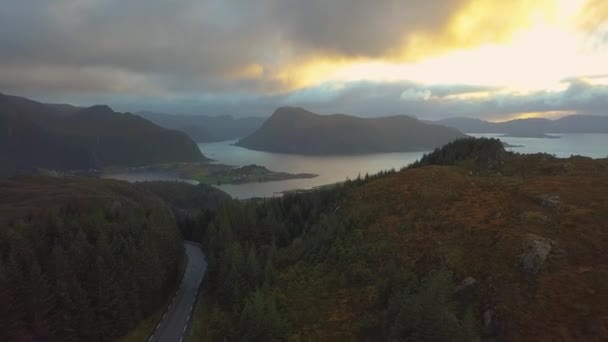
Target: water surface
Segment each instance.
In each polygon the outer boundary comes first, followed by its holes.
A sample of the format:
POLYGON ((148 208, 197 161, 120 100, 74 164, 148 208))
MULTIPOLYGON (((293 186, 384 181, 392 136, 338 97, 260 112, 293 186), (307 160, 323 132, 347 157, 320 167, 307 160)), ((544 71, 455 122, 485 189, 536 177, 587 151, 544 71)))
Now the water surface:
MULTIPOLYGON (((226 141, 217 143, 199 144, 200 150, 208 157, 214 159, 216 163, 238 166, 257 164, 272 170, 293 173, 312 173, 320 175, 315 178, 259 183, 253 183, 233 185, 221 185, 217 187, 236 198, 245 199, 255 197, 271 197, 280 195, 284 191, 299 189, 307 189, 355 178, 360 175, 373 174, 383 170, 398 169, 408 165, 420 158, 425 152, 392 153, 363 155, 323 156, 316 156, 281 154, 249 150, 233 145, 236 141, 226 141)), ((606 158, 608 154, 608 134, 558 134, 558 139, 503 137, 499 134, 482 134, 468 133, 476 137, 498 137, 503 141, 516 146, 507 149, 519 153, 547 153, 560 157, 568 157, 572 155, 580 155, 596 158, 606 158)), ((140 173, 113 174, 106 177, 130 181, 177 181, 196 182, 180 179, 178 174, 148 172, 140 173)))
POLYGON ((256 197, 270 197, 275 196, 284 191, 299 189, 309 189, 315 187, 343 181, 348 178, 353 179, 360 175, 363 176, 367 173, 372 174, 385 170, 404 167, 420 158, 425 152, 390 153, 349 156, 314 156, 270 153, 268 152, 254 151, 233 145, 236 141, 226 141, 217 143, 199 144, 202 153, 219 163, 238 166, 254 164, 263 166, 273 171, 279 171, 291 173, 312 173, 320 175, 314 178, 260 183, 253 183, 233 185, 222 185, 218 187, 232 196, 241 199, 256 197))
POLYGON ((532 138, 501 137, 501 134, 482 134, 468 133, 469 135, 477 137, 497 137, 502 141, 506 142, 512 145, 521 145, 520 147, 510 148, 507 149, 514 152, 523 153, 539 153, 541 152, 551 154, 561 158, 566 158, 572 155, 580 155, 595 158, 606 158, 608 155, 608 134, 592 134, 588 133, 580 134, 565 133, 561 134, 547 134, 553 136, 558 136, 560 139, 532 138))

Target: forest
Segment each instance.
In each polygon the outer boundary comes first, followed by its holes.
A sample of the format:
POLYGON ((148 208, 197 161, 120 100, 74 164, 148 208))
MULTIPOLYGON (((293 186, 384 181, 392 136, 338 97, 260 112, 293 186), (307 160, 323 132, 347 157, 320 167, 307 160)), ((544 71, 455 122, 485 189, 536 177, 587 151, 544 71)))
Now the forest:
POLYGON ((169 207, 148 192, 125 183, 92 179, 58 179, 43 177, 23 177, 0 182, 3 193, 0 203, 0 341, 112 341, 125 334, 141 320, 159 309, 174 290, 183 256, 181 238, 169 207))
POLYGON ((602 328, 590 319, 604 311, 602 305, 580 291, 584 287, 603 288, 601 270, 585 264, 602 257, 605 231, 596 229, 598 222, 605 222, 608 203, 605 197, 608 161, 577 157, 559 159, 545 154, 520 155, 505 151, 500 141, 493 139, 461 139, 429 153, 412 167, 363 177, 310 193, 286 195, 275 199, 226 202, 217 209, 203 210, 194 218, 179 222, 184 236, 202 243, 209 260, 209 267, 195 319, 199 327, 192 332, 190 339, 206 341, 360 340, 469 341, 492 339, 518 340, 538 336, 558 337, 554 323, 559 321, 569 339, 581 339, 601 335, 602 328), (588 310, 575 310, 558 299, 573 295, 588 310), (546 205, 547 192, 568 202, 568 206, 546 205), (551 246, 550 253, 539 255, 535 248, 541 243, 551 246), (536 272, 530 273, 523 265, 528 258, 534 259, 536 272), (597 243, 584 242, 592 236, 597 243), (582 266, 588 273, 578 273, 582 266))
POLYGON ((411 167, 368 175, 306 193, 290 193, 278 198, 237 201, 210 186, 160 182, 131 185, 124 182, 83 178, 19 177, 0 181, 3 195, 0 201, 0 340, 111 341, 123 336, 141 320, 163 308, 178 282, 183 261, 182 239, 202 243, 208 264, 189 339, 196 341, 372 340, 469 341, 484 339, 516 340, 533 336, 567 337, 576 340, 597 335, 592 318, 603 313, 602 303, 589 294, 608 292, 601 267, 585 266, 605 258, 603 242, 608 240, 604 230, 596 228, 607 220, 608 160, 573 157, 563 160, 545 154, 522 155, 506 152, 497 139, 462 139, 431 152, 411 167), (558 299, 569 296, 586 308, 574 310, 558 299), (532 260, 534 272, 522 266, 524 260, 532 260), (536 254, 539 244, 550 250, 545 254, 536 254), (555 321, 565 330, 555 332, 555 321))
POLYGON ((329 306, 325 304, 344 287, 363 291, 373 285, 378 287, 375 306, 389 308, 386 317, 380 320, 376 314, 356 318, 353 323, 357 328, 357 335, 365 337, 398 339, 409 338, 471 341, 477 336, 477 328, 471 312, 455 307, 451 297, 454 286, 450 270, 444 269, 421 275, 393 260, 386 259, 386 268, 377 264, 387 251, 382 244, 366 242, 366 226, 373 221, 375 214, 368 211, 344 211, 345 200, 364 184, 394 173, 390 171, 346 182, 332 188, 305 194, 293 194, 270 200, 253 200, 245 202, 227 202, 220 209, 202 211, 195 221, 184 222, 180 225, 185 236, 203 243, 209 263, 204 291, 206 300, 209 304, 202 339, 211 341, 228 340, 280 341, 296 336, 303 339, 325 339, 332 338, 305 331, 321 322, 329 306))

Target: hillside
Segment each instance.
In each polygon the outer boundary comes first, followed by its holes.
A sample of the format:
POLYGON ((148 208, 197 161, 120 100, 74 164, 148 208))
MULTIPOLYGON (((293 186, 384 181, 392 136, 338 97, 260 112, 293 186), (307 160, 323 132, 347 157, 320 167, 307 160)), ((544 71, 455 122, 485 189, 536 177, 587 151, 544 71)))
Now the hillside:
POLYGON ((201 161, 205 159, 194 142, 183 133, 164 129, 146 120, 128 113, 116 113, 106 106, 96 106, 88 108, 81 108, 64 105, 48 105, 17 97, 0 95, 0 175, 10 175, 19 172, 30 172, 39 168, 61 170, 86 169, 96 169, 110 165, 122 165, 133 166, 164 162, 201 161))
POLYGON ((553 120, 541 118, 519 119, 502 122, 489 122, 478 119, 470 118, 449 118, 437 121, 435 123, 455 128, 463 132, 472 133, 501 133, 513 136, 532 137, 542 137, 546 133, 608 133, 608 117, 603 116, 581 115, 571 115, 559 119, 553 120))
POLYGON ((276 110, 274 114, 254 133, 239 141, 237 145, 250 149, 273 152, 312 155, 357 154, 429 150, 455 139, 465 136, 455 129, 432 124, 424 123, 411 117, 401 116, 365 119, 341 114, 331 115, 319 115, 300 108, 284 107, 276 110))
POLYGON ((182 256, 181 237, 169 206, 148 191, 123 182, 85 178, 55 178, 36 176, 0 180, 1 193, 0 200, 0 341, 111 341, 123 335, 143 318, 157 311, 175 288, 182 256))
POLYGON ((416 166, 397 172, 383 174, 307 194, 289 195, 271 201, 230 203, 192 228, 203 235, 209 261, 208 283, 195 318, 199 326, 192 337, 214 341, 224 339, 279 340, 283 339, 324 341, 359 340, 473 341, 481 338, 492 340, 599 340, 608 335, 608 260, 605 253, 608 243, 608 197, 608 161, 577 157, 559 159, 546 155, 517 155, 504 151, 498 140, 468 140, 455 142, 428 155, 416 166))
POLYGON ((256 117, 236 118, 227 115, 221 116, 187 115, 167 114, 143 111, 136 114, 163 127, 184 132, 193 140, 197 142, 213 142, 236 139, 248 136, 260 127, 265 119, 256 117))

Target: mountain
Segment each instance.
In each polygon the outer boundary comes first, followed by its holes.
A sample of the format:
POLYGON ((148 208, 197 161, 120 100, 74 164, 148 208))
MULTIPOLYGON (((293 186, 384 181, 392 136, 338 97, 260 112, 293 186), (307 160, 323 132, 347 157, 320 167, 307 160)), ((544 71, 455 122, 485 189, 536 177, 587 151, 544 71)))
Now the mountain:
POLYGON ((607 337, 608 291, 608 230, 604 228, 608 219, 608 160, 575 157, 560 159, 545 154, 519 155, 507 152, 498 139, 460 139, 427 155, 416 165, 398 172, 389 172, 311 191, 258 202, 237 202, 201 219, 190 227, 192 236, 200 236, 209 260, 207 287, 193 320, 199 326, 195 340, 287 340, 291 338, 304 341, 595 341, 607 337))
POLYGON ((356 154, 429 150, 455 139, 465 136, 455 129, 433 124, 425 123, 407 116, 400 116, 377 118, 361 118, 342 114, 328 115, 319 115, 300 108, 288 107, 283 107, 276 110, 272 116, 255 132, 249 136, 239 141, 237 145, 250 149, 281 153, 289 153, 311 155, 356 154))
POLYGON ((449 118, 437 121, 435 123, 455 128, 463 132, 472 133, 501 133, 516 136, 537 136, 541 137, 546 133, 608 133, 608 117, 588 115, 571 115, 559 119, 553 120, 542 118, 519 119, 494 123, 472 118, 449 118))
POLYGON ((82 108, 66 105, 43 104, 23 98, 0 94, 0 175, 9 175, 19 172, 30 172, 39 168, 44 168, 58 170, 95 169, 110 165, 136 166, 157 163, 200 161, 205 159, 194 142, 183 133, 162 128, 140 117, 127 113, 118 113, 106 106, 95 106, 88 108, 82 108))
POLYGON ((237 139, 247 136, 252 133, 260 127, 265 119, 256 117, 236 118, 227 115, 221 116, 187 115, 167 114, 144 111, 136 113, 137 114, 165 128, 177 130, 184 132, 192 139, 197 142, 212 142, 237 139))

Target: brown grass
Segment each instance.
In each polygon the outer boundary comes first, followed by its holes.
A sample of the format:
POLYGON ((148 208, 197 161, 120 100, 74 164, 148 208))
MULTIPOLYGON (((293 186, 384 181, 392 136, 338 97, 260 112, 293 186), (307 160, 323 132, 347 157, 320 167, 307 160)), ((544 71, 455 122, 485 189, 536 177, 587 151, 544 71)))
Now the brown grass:
MULTIPOLYGON (((456 282, 472 275, 478 282, 475 309, 479 319, 486 309, 493 308, 502 328, 499 334, 507 340, 538 340, 542 341, 599 340, 608 336, 608 161, 576 157, 562 160, 532 156, 527 157, 525 175, 519 171, 521 159, 513 159, 503 173, 483 177, 473 176, 462 168, 437 166, 408 170, 373 182, 357 190, 348 202, 352 211, 364 210, 381 213, 369 227, 366 239, 372 243, 382 241, 390 243, 391 255, 378 256, 377 264, 380 269, 387 258, 395 257, 422 274, 443 263, 455 272, 456 282), (557 243, 538 275, 524 273, 518 265, 530 237, 549 238, 557 243), (545 195, 560 196, 561 202, 559 208, 544 207, 539 198, 545 195)), ((331 310, 323 330, 349 330, 337 322, 350 322, 376 309, 362 289, 347 289, 336 294, 336 300, 330 302, 331 310)))

